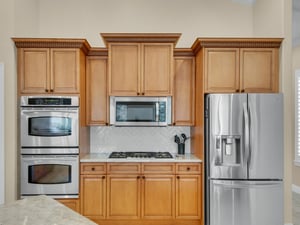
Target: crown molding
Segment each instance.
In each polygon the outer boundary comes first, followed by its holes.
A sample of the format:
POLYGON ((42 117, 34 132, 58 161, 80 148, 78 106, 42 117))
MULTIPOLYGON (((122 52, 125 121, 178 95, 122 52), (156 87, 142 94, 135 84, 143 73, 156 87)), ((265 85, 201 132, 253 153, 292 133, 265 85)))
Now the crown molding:
POLYGON ((283 39, 284 38, 197 38, 195 42, 193 44, 191 48, 195 54, 203 47, 208 48, 279 48, 283 39))
POLYGON ((86 39, 77 39, 57 38, 12 38, 17 48, 78 48, 82 50, 87 54, 89 52, 90 46, 86 39))
POLYGON ((108 54, 108 49, 106 48, 102 48, 98 47, 100 48, 92 47, 94 48, 90 48, 87 54, 87 56, 106 56, 107 58, 108 54))
POLYGON ((106 46, 110 43, 115 42, 128 42, 153 43, 173 43, 175 47, 181 35, 181 33, 100 33, 101 36, 106 46))
POLYGON ((191 57, 195 56, 193 50, 190 48, 175 48, 174 51, 174 57, 191 57))

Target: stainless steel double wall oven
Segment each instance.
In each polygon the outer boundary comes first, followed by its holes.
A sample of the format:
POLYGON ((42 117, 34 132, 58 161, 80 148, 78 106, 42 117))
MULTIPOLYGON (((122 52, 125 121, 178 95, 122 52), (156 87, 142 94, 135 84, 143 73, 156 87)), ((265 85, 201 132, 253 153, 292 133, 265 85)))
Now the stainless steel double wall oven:
POLYGON ((22 96, 20 104, 21 107, 20 112, 21 160, 21 197, 43 194, 59 198, 78 198, 79 186, 79 98, 75 96, 22 96))

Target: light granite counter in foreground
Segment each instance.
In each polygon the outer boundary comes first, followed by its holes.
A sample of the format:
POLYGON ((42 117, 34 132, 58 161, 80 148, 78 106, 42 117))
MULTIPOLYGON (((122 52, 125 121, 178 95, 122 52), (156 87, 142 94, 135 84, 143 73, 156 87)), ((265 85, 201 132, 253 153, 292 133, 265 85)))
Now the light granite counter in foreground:
POLYGON ((95 223, 77 213, 51 198, 46 196, 36 196, 32 197, 29 197, 22 200, 19 200, 13 203, 8 204, 4 205, 0 205, 0 225, 96 225, 95 223))

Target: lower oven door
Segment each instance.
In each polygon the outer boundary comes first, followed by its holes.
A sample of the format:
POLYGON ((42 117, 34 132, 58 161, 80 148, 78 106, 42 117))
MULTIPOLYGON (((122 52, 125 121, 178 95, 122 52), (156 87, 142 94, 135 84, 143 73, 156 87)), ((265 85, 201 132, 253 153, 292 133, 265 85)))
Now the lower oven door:
POLYGON ((45 195, 51 195, 55 197, 62 198, 74 198, 78 197, 79 187, 79 155, 21 155, 21 195, 23 196, 44 194, 45 195))

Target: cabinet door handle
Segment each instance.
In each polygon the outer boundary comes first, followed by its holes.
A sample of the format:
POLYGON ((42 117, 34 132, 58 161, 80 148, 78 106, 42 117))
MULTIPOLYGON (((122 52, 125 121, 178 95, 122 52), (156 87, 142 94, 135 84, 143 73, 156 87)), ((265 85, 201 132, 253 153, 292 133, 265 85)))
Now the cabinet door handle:
POLYGON ((95 168, 93 167, 90 169, 93 171, 95 171, 95 168))
POLYGON ((239 92, 239 89, 236 89, 236 92, 239 92))
POLYGON ((246 91, 243 89, 240 91, 243 93, 246 91))
POLYGON ((187 167, 187 171, 190 171, 190 167, 187 167))
POLYGON ((141 177, 144 179, 147 177, 143 176, 141 177))
POLYGON ((50 92, 54 92, 53 88, 52 90, 51 88, 50 92))
POLYGON ((137 176, 137 179, 140 179, 140 176, 137 176))
POLYGON ((105 176, 102 176, 102 179, 105 179, 105 176))
POLYGON ((145 94, 143 91, 142 95, 146 95, 145 94))
POLYGON ((138 93, 137 91, 137 95, 140 95, 139 91, 138 93))
POLYGON ((180 176, 175 177, 178 179, 180 179, 180 176))
POLYGON ((49 90, 47 89, 45 89, 45 92, 49 92, 49 90))

